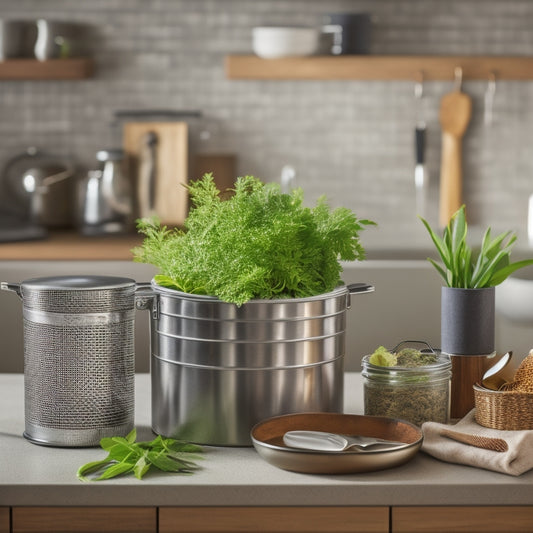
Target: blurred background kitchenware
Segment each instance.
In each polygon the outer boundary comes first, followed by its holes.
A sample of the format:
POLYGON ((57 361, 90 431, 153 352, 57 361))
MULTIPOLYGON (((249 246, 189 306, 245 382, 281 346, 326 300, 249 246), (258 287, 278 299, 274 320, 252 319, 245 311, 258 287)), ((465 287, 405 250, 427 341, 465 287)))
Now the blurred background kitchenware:
POLYGON ((448 223, 451 217, 462 205, 462 188, 463 184, 462 171, 462 140, 471 118, 472 112, 472 100, 469 95, 462 91, 462 68, 458 66, 455 70, 455 81, 453 90, 443 96, 441 100, 439 117, 442 130, 442 143, 440 189, 439 224, 444 228, 448 223))
POLYGON ((426 141, 426 122, 424 118, 423 107, 423 75, 421 74, 415 84, 415 146, 415 188, 416 214, 426 218, 428 215, 428 208, 429 178, 425 159, 426 141))
POLYGON ((81 234, 94 235, 112 233, 124 233, 133 229, 133 196, 131 180, 126 168, 126 157, 124 151, 120 149, 99 150, 96 155, 96 159, 101 162, 101 168, 89 171, 86 179, 82 182, 80 194, 81 217, 79 221, 81 234))
POLYGON ((253 43, 253 51, 259 57, 268 59, 292 56, 306 56, 314 54, 318 50, 320 34, 318 28, 299 26, 263 26, 259 27, 254 27, 252 31, 253 43))
POLYGON ((188 193, 185 186, 188 182, 189 161, 188 146, 188 123, 183 121, 143 121, 139 122, 126 122, 123 126, 123 147, 127 157, 138 206, 138 215, 142 217, 156 214, 163 224, 179 226, 183 224, 188 212, 188 193))
POLYGON ((34 57, 34 50, 37 34, 37 28, 34 20, 18 20, 0 19, 0 62, 9 59, 34 57))
POLYGON ((75 189, 74 185, 76 172, 75 166, 71 157, 64 157, 42 151, 34 147, 30 147, 11 158, 6 164, 1 175, 2 200, 0 208, 0 212, 16 216, 26 221, 30 225, 48 228, 65 228, 72 227, 74 220, 75 189))
POLYGON ((367 13, 332 13, 326 15, 322 31, 327 34, 332 34, 332 40, 330 53, 334 55, 363 54, 367 54, 370 52, 372 28, 373 17, 367 13))
POLYGON ((80 54, 79 46, 87 27, 82 25, 69 22, 46 20, 48 19, 39 19, 36 21, 37 33, 34 48, 34 56, 40 61, 45 61, 50 59, 65 58, 75 56, 80 54))

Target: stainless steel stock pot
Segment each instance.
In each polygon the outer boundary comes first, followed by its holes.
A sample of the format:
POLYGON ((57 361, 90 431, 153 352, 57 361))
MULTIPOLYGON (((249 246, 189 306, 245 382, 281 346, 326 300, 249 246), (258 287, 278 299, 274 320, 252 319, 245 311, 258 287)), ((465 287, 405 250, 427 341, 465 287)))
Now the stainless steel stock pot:
POLYGON ((317 296, 297 299, 251 300, 240 307, 209 296, 189 294, 161 287, 152 281, 153 294, 137 301, 137 307, 151 310, 152 429, 157 433, 202 444, 234 446, 251 446, 250 430, 257 422, 273 416, 297 412, 341 412, 343 408, 343 380, 346 314, 352 294, 374 291, 374 287, 363 283, 341 286, 330 292, 317 296))

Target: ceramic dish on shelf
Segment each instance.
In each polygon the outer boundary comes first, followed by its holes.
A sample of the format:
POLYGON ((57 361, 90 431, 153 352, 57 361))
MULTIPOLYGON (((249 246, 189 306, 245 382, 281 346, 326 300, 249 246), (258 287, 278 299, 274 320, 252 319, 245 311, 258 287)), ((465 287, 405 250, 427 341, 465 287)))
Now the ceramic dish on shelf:
POLYGON ((423 437, 421 429, 408 422, 391 418, 333 413, 304 413, 279 416, 265 420, 255 425, 250 432, 254 447, 262 458, 271 464, 281 469, 303 473, 322 474, 344 474, 376 471, 394 467, 406 463, 414 457, 422 445, 423 437), (317 451, 286 446, 283 442, 283 437, 286 432, 296 430, 322 431, 347 435, 358 435, 396 441, 405 442, 406 446, 402 446, 392 449, 382 449, 378 448, 363 450, 353 448, 343 451, 317 451))
POLYGON ((319 43, 319 30, 313 27, 293 26, 263 26, 259 27, 254 27, 252 31, 253 45, 253 51, 259 57, 266 59, 270 59, 295 56, 308 56, 314 54, 317 50, 319 43))

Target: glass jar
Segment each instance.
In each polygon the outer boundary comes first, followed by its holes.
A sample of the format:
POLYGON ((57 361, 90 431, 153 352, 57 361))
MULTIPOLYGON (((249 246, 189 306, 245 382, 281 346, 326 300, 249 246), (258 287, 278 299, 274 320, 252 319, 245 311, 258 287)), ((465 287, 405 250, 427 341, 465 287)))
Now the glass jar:
POLYGON ((395 366, 391 367, 379 366, 369 363, 370 354, 364 357, 362 363, 363 369, 362 373, 364 384, 364 415, 383 416, 405 420, 419 426, 428 421, 447 423, 449 419, 450 405, 451 364, 449 356, 438 353, 436 363, 427 366, 411 367, 403 367, 395 366))

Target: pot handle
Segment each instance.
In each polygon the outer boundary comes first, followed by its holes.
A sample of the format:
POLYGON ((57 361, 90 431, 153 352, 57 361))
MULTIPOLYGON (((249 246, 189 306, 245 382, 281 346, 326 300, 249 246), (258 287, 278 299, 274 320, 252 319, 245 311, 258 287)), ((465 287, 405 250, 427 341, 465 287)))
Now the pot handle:
POLYGON ((365 293, 374 292, 375 288, 374 286, 363 282, 353 283, 348 285, 347 288, 348 292, 347 297, 346 307, 348 310, 351 306, 351 294, 365 293))
POLYGON ((158 318, 158 299, 156 294, 153 290, 149 282, 141 282, 136 284, 135 299, 135 308, 138 310, 151 310, 153 318, 158 318))
POLYGON ((3 290, 15 292, 21 299, 22 297, 21 284, 17 283, 4 282, 0 282, 0 290, 3 290))

